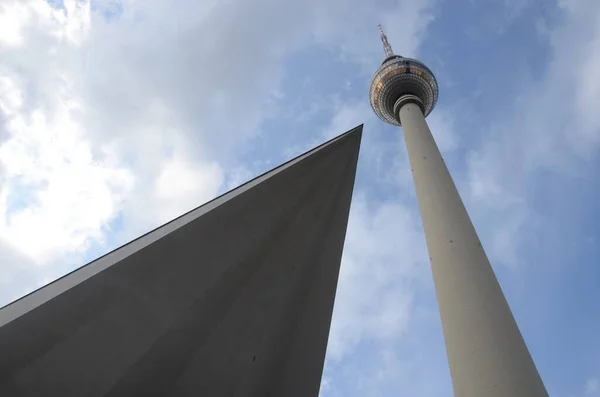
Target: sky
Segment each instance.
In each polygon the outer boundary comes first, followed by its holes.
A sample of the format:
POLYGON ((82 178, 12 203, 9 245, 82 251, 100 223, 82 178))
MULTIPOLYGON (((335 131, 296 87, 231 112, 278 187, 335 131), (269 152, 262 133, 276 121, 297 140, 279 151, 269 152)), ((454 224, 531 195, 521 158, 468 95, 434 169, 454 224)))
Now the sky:
POLYGON ((143 0, 0 0, 0 307, 198 205, 359 124, 364 124, 361 152, 320 396, 452 396, 452 390, 424 237, 401 130, 377 120, 368 103, 368 83, 384 56, 377 28, 381 22, 396 53, 420 59, 436 74, 440 87, 439 104, 427 120, 445 158, 551 397, 600 397, 600 208, 598 204, 600 155, 600 3, 596 0, 143 0))

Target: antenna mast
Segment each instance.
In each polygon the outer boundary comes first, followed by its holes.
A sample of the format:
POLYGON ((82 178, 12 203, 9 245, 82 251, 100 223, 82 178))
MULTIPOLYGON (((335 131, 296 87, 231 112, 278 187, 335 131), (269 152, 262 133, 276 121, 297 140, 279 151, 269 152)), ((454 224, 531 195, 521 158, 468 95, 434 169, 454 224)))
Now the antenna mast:
POLYGON ((391 56, 394 55, 391 46, 388 41, 387 37, 384 32, 381 24, 378 25, 381 35, 381 39, 383 43, 386 56, 386 58, 391 56))

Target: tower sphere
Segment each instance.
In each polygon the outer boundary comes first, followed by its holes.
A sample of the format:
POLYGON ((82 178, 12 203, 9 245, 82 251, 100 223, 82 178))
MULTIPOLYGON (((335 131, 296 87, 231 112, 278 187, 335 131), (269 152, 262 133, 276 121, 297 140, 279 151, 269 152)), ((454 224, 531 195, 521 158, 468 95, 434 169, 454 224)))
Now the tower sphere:
POLYGON ((409 102, 417 103, 426 117, 434 108, 438 98, 438 85, 433 72, 421 62, 414 59, 392 54, 385 59, 372 78, 369 96, 371 105, 375 113, 385 122, 394 125, 401 125, 399 115, 400 107, 409 102))

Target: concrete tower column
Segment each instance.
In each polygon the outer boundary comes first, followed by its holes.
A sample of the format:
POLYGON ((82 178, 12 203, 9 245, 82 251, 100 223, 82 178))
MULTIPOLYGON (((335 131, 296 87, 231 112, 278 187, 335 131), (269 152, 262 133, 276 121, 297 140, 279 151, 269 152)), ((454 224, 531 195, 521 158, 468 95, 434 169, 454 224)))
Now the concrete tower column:
POLYGON ((413 102, 402 105, 399 113, 412 171, 432 267, 437 299, 439 306, 455 397, 543 397, 548 395, 474 228, 419 106, 413 102))

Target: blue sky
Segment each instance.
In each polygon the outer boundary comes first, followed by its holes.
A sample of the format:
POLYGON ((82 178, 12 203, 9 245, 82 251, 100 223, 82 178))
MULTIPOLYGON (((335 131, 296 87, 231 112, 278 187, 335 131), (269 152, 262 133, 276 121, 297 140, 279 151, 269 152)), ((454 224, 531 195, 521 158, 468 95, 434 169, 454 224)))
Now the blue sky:
POLYGON ((376 25, 382 22, 395 52, 420 59, 434 71, 440 84, 440 101, 428 119, 550 394, 557 397, 600 396, 600 361, 600 265, 599 151, 600 137, 600 3, 595 0, 381 0, 307 0, 303 2, 262 0, 91 1, 0 0, 0 305, 5 304, 195 206, 362 122, 365 126, 359 168, 321 392, 321 396, 452 396, 451 386, 424 240, 401 131, 376 119, 367 102, 368 81, 384 56, 376 25))

